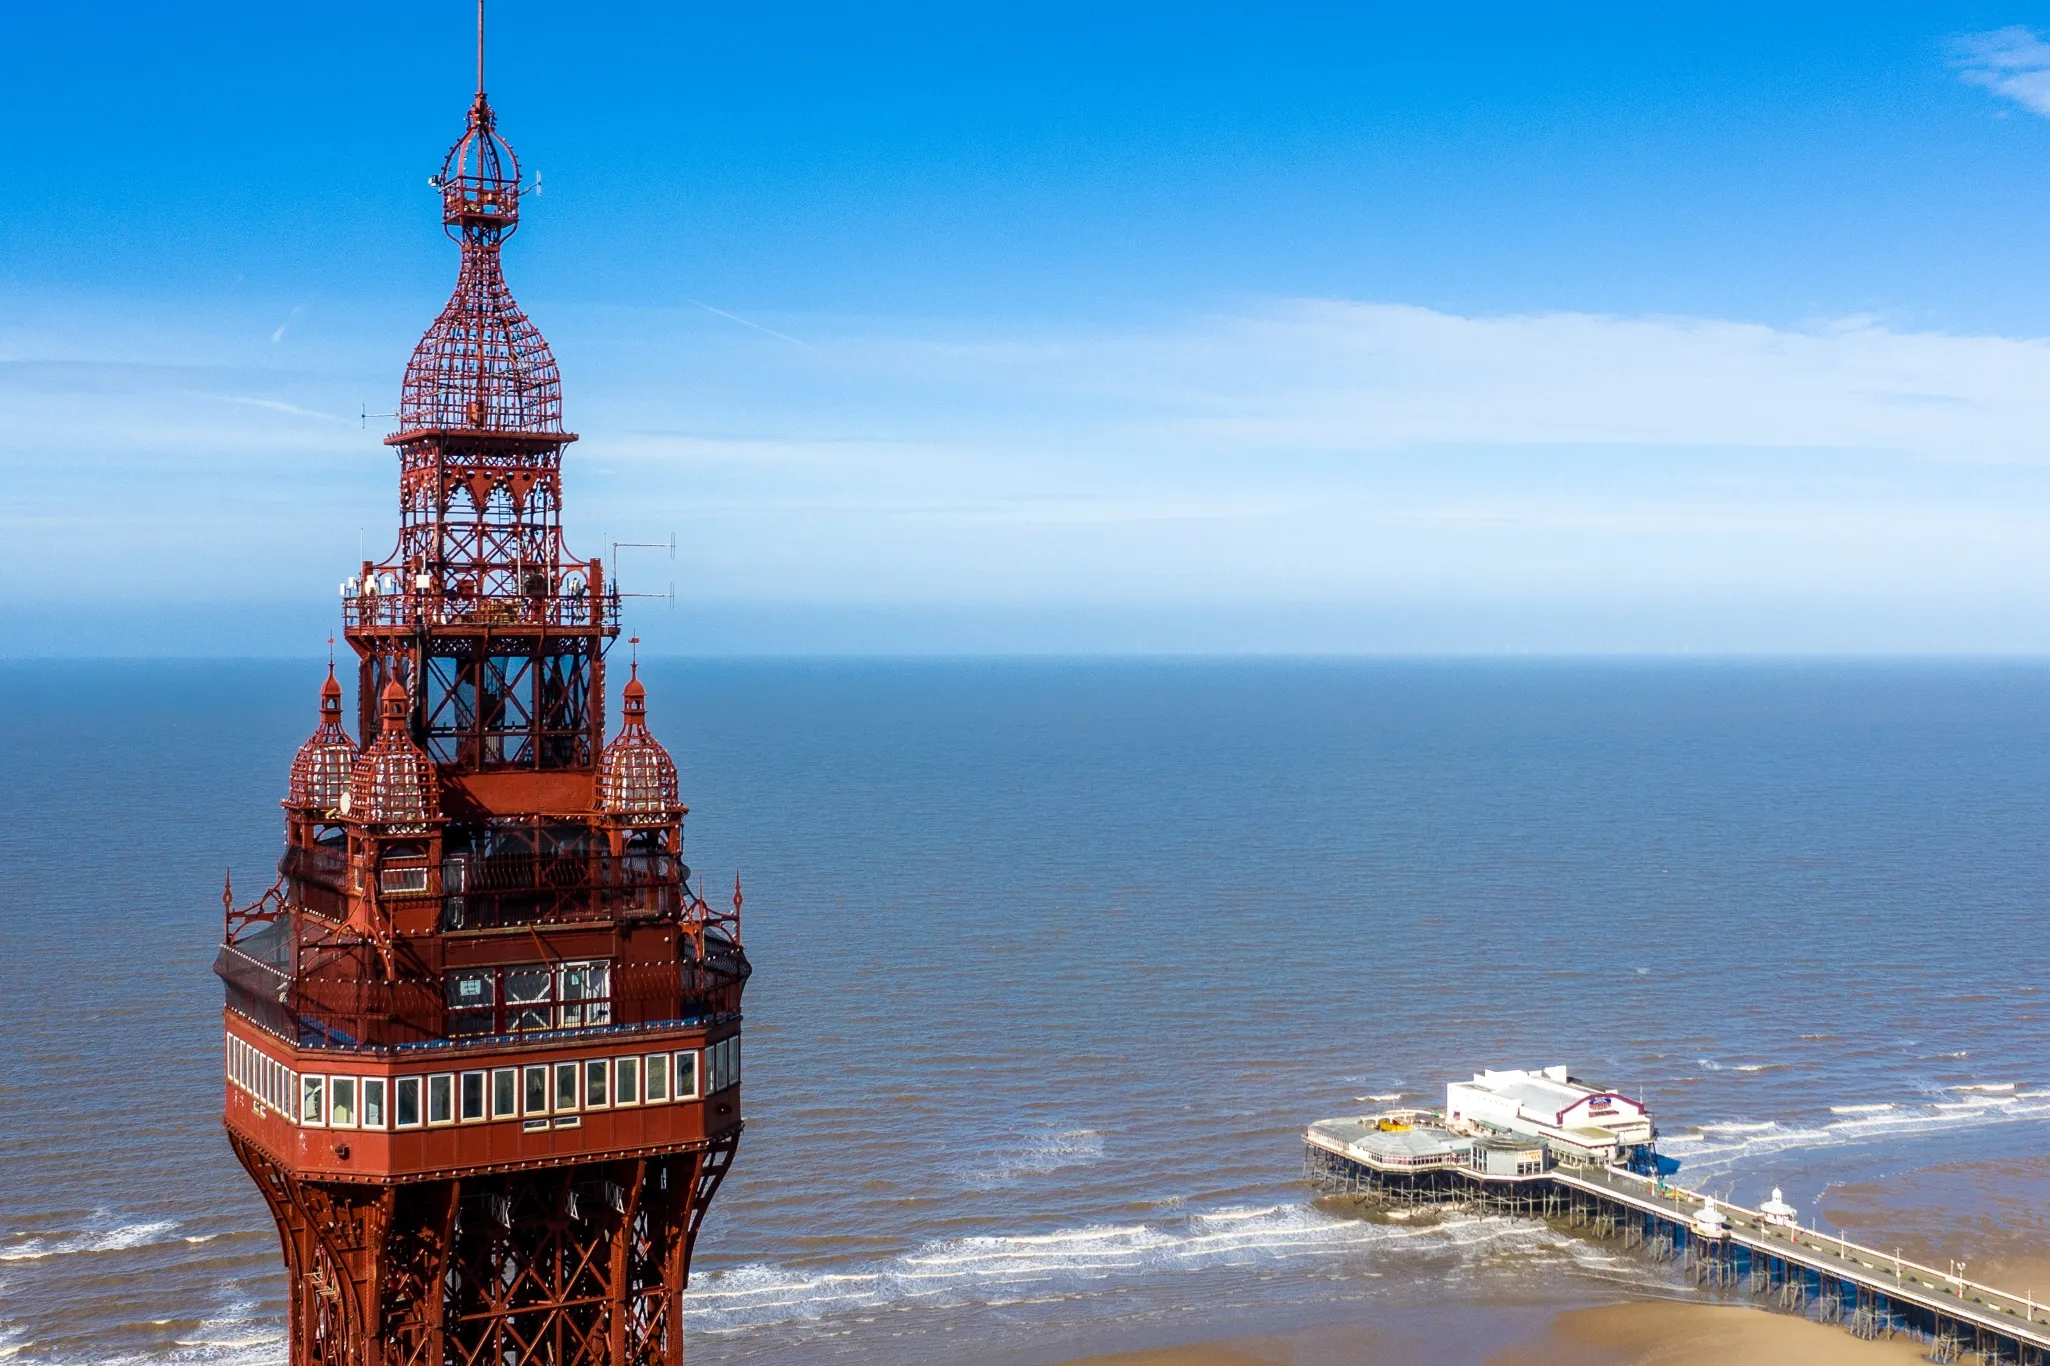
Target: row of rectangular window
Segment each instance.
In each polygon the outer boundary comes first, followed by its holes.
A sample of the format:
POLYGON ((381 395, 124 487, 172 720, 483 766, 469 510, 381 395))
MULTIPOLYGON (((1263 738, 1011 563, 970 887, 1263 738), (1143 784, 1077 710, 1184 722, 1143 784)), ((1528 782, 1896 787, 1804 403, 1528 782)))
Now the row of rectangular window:
POLYGON ((232 1034, 226 1036, 227 1057, 226 1064, 229 1079, 263 1105, 296 1119, 296 1100, 300 1075, 232 1034))
POLYGON ((383 1078, 295 1073, 230 1033, 227 1064, 230 1082, 305 1127, 401 1129, 520 1118, 533 1127, 552 1122, 569 1128, 568 1117, 582 1112, 699 1099, 738 1083, 740 1071, 739 1039, 736 1035, 706 1048, 702 1077, 698 1050, 557 1062, 461 1072, 383 1078))

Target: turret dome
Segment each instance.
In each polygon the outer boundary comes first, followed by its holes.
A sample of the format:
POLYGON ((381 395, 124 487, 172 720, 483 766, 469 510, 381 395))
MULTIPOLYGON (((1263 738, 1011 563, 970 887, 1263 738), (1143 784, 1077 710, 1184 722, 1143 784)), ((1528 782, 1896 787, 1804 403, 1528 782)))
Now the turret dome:
POLYGON ((408 692, 395 678, 385 686, 380 698, 381 726, 378 738, 355 762, 343 811, 364 824, 390 827, 396 833, 424 833, 429 824, 441 820, 437 777, 431 760, 414 742, 407 728, 408 692))
POLYGON ((667 750, 656 740, 646 726, 645 688, 637 678, 637 665, 623 692, 623 719, 620 732, 606 747, 600 759, 597 782, 599 804, 606 812, 621 816, 674 818, 681 810, 677 769, 667 750))
POLYGON ((286 805, 328 815, 344 806, 353 767, 358 756, 358 747, 341 724, 342 691, 331 666, 321 690, 320 721, 315 732, 303 743, 292 761, 286 805))

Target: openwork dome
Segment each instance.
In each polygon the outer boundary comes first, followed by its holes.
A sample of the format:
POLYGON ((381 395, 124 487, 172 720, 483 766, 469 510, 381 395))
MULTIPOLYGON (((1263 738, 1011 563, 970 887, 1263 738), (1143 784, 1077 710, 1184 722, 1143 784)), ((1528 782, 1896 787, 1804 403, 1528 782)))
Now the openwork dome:
POLYGON ((389 827, 397 833, 424 833, 428 825, 441 820, 437 778, 430 759, 413 741, 405 723, 409 694, 395 679, 386 685, 381 698, 381 731, 376 741, 355 761, 343 810, 360 823, 389 827))
POLYGON ((330 813, 343 807, 358 753, 357 746, 341 724, 342 692, 331 667, 321 690, 320 722, 315 732, 302 744, 291 765, 286 805, 330 813))
POLYGON ((445 224, 452 237, 490 234, 494 242, 509 234, 517 227, 520 167, 511 145, 497 132, 495 115, 481 89, 470 108, 465 133, 451 148, 434 183, 442 192, 445 224))
POLYGON ((638 681, 637 670, 623 691, 623 720, 621 730, 602 752, 597 778, 599 805, 610 814, 629 817, 672 817, 681 810, 677 769, 668 752, 646 727, 645 687, 638 681))
POLYGON ((502 273, 499 244, 518 224, 519 167, 511 148, 495 132, 495 117, 481 93, 471 110, 466 134, 452 149, 437 184, 442 192, 445 226, 462 247, 459 277, 451 298, 417 345, 405 372, 398 414, 401 431, 448 431, 517 435, 554 435, 562 433, 560 373, 547 343, 510 294, 502 273))

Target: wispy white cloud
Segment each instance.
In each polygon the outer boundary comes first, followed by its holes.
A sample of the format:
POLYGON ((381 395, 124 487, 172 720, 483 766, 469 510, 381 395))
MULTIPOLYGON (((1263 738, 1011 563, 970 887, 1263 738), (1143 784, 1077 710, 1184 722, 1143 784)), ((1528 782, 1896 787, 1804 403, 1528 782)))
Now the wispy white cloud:
POLYGON ((2035 113, 2050 116, 2050 46, 2027 27, 2015 25, 1995 30, 1961 36, 1951 43, 1951 57, 1964 81, 1985 87, 2035 113))
POLYGON ((223 396, 226 402, 330 423, 347 424, 347 419, 339 415, 307 408, 279 400, 239 395, 223 396))
MULTIPOLYGON (((1689 640, 1732 640, 1730 621, 1817 621, 1858 620, 1979 623, 1940 638, 1952 646, 1997 638, 1983 623, 2050 621, 2050 342, 1912 330, 1867 317, 1780 326, 1717 319, 1550 313, 1476 317, 1398 304, 1296 299, 1137 327, 768 319, 805 347, 713 320, 703 309, 559 311, 550 324, 582 440, 569 453, 571 543, 679 538, 678 591, 710 603, 948 604, 965 611, 1036 604, 1388 604, 1434 619, 1449 605, 1518 602, 1532 621, 1599 621, 1614 607, 1722 623, 1689 640)), ((235 363, 230 341, 180 347, 187 364, 0 363, 0 472, 18 491, 0 530, 23 593, 113 593, 137 582, 207 583, 225 599, 262 592, 314 604, 352 563, 362 527, 372 553, 389 540, 394 482, 390 453, 344 417, 378 385, 343 366, 297 373, 235 363)), ((1936 637, 1919 625, 1882 637, 1893 649, 1936 637)))
POLYGON ((1301 299, 1147 330, 1004 333, 859 330, 816 342, 816 357, 794 357, 777 370, 817 405, 783 418, 786 434, 817 442, 816 411, 830 412, 836 439, 869 444, 920 440, 1000 452, 1008 465, 1020 449, 1065 470, 1069 455, 1098 469, 1151 471, 1198 456, 1268 459, 1458 446, 1542 449, 1563 444, 1645 447, 1807 448, 1902 453, 1954 461, 2050 461, 2050 344, 2038 339, 1906 331, 1866 317, 1789 327, 1686 317, 1620 317, 1564 312, 1477 318, 1404 305, 1301 299))

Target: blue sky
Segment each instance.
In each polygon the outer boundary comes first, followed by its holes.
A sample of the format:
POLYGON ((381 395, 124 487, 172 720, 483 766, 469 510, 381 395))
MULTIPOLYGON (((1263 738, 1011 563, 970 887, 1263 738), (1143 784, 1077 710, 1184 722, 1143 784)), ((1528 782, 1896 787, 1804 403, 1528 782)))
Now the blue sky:
MULTIPOLYGON (((562 360, 572 427, 569 523, 578 546, 678 536, 678 556, 627 551, 628 586, 677 593, 636 618, 654 650, 2045 651, 2050 645, 2050 13, 2007 7, 1591 9, 1257 6, 555 6, 507 0, 492 7, 489 84, 506 132, 545 186, 508 253, 509 278, 562 360)), ((349 562, 390 542, 394 468, 374 419, 455 273, 425 180, 458 130, 471 79, 471 8, 459 0, 337 7, 14 7, 0 17, 0 449, 8 652, 310 653, 322 647, 349 562)))

